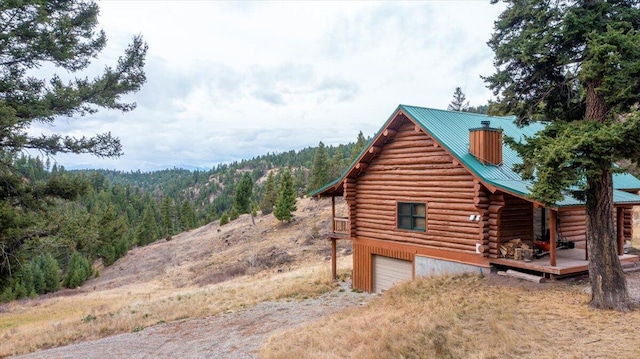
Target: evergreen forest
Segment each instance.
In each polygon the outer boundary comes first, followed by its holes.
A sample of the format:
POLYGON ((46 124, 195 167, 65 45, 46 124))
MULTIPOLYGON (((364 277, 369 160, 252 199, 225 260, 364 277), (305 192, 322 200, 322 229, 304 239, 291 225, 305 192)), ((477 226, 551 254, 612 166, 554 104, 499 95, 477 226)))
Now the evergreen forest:
POLYGON ((23 181, 33 188, 46 188, 49 192, 62 191, 69 192, 33 202, 33 206, 19 206, 4 204, 0 210, 2 236, 0 240, 0 300, 5 301, 52 292, 64 287, 74 288, 100 273, 93 264, 100 260, 103 266, 110 266, 133 247, 146 245, 158 240, 170 240, 173 235, 219 220, 221 225, 233 220, 243 213, 274 213, 279 220, 290 221, 296 204, 290 198, 300 197, 336 178, 365 146, 366 139, 360 132, 356 142, 337 146, 326 146, 321 142, 315 147, 281 153, 270 153, 247 160, 219 165, 207 171, 193 171, 177 168, 151 172, 104 170, 68 170, 45 159, 21 155, 8 159, 23 181))

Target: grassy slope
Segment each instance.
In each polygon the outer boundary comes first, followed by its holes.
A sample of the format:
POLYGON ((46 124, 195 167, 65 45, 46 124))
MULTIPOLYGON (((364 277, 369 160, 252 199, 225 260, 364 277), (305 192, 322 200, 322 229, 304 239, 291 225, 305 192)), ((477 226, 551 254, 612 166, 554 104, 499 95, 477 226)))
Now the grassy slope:
POLYGON ((159 322, 201 317, 252 305, 267 300, 315 296, 332 289, 335 285, 330 282, 330 265, 326 258, 329 247, 325 239, 329 229, 330 201, 299 200, 295 223, 282 225, 271 216, 258 216, 254 227, 248 214, 222 227, 214 223, 176 236, 170 241, 161 240, 148 246, 135 249, 108 268, 102 268, 99 277, 92 279, 78 289, 62 291, 30 300, 15 301, 0 306, 0 357, 14 355, 135 330, 153 325, 159 322))
POLYGON ((584 286, 550 283, 532 286, 509 279, 494 285, 493 279, 472 276, 422 279, 392 289, 363 308, 354 309, 272 337, 262 348, 260 356, 267 358, 531 358, 640 358, 640 311, 625 313, 592 310, 587 307, 588 296, 584 292, 584 286))
MULTIPOLYGON (((138 248, 80 288, 31 300, 18 301, 0 306, 0 357, 96 338, 177 319, 201 317, 252 305, 265 300, 311 296, 332 289, 326 257, 328 246, 322 234, 328 230, 330 213, 329 203, 300 202, 295 224, 282 226, 270 216, 258 217, 256 227, 251 226, 249 217, 245 216, 227 226, 209 225, 144 248, 138 248), (281 258, 283 253, 288 254, 292 262, 276 266, 285 270, 279 274, 273 267, 264 270, 263 264, 273 264, 272 257, 281 258), (226 280, 243 268, 248 275, 226 280), (313 239, 316 224, 321 234, 313 239)), ((622 313, 594 311, 588 308, 584 286, 556 284, 533 285, 513 280, 498 282, 492 277, 422 279, 393 289, 366 305, 272 337, 262 350, 261 355, 266 358, 554 358, 640 358, 640 312, 622 313)))

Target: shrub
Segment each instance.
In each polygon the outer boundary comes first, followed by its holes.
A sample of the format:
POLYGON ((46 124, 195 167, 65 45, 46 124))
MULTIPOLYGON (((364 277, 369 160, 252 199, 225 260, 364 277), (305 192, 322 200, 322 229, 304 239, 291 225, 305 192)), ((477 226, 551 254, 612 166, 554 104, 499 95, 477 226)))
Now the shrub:
POLYGON ((88 259, 87 259, 82 256, 78 252, 74 252, 72 255, 68 266, 66 275, 64 281, 64 286, 68 288, 76 288, 82 284, 91 276, 92 272, 91 265, 88 259))
POLYGON ((224 225, 228 223, 229 223, 229 218, 226 212, 224 212, 220 219, 220 226, 224 225))
POLYGON ((61 286, 60 279, 60 269, 57 260, 49 253, 43 253, 38 257, 37 262, 41 269, 43 273, 45 286, 44 293, 53 292, 59 290, 61 286))

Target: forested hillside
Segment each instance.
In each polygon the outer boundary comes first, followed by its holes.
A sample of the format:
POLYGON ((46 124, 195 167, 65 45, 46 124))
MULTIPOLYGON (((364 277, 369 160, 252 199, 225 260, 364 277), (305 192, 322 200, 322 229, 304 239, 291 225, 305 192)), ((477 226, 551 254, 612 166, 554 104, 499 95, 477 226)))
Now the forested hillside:
POLYGON ((162 238, 170 240, 172 235, 221 219, 221 223, 237 218, 238 214, 261 211, 269 214, 278 206, 277 201, 285 181, 292 188, 294 196, 302 196, 340 174, 365 145, 365 137, 360 133, 355 143, 345 145, 308 147, 302 150, 268 154, 251 159, 220 165, 208 171, 191 171, 177 168, 151 172, 125 172, 110 170, 92 170, 70 171, 42 159, 22 155, 9 161, 25 183, 36 189, 32 197, 46 200, 23 205, 3 206, 2 238, 0 238, 0 299, 4 301, 56 291, 62 287, 76 287, 92 276, 100 274, 91 267, 96 260, 101 260, 104 266, 109 266, 135 246, 143 246, 162 238), (57 196, 47 196, 43 193, 58 191, 57 196), (291 179, 280 181, 283 176, 291 179), (39 187, 43 195, 37 193, 39 187))

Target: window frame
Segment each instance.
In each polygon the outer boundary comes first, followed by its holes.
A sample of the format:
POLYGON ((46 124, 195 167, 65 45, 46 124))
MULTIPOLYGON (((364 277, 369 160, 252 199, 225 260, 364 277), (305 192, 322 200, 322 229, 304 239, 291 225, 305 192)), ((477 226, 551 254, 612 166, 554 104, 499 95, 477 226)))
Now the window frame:
POLYGON ((416 232, 426 232, 427 220, 427 202, 398 201, 397 200, 396 204, 396 228, 400 230, 416 232), (409 205, 409 214, 401 214, 401 207, 404 207, 405 205, 409 205), (401 223, 402 222, 401 218, 407 219, 408 217, 410 220, 410 226, 402 226, 401 223), (415 214, 415 208, 421 206, 424 208, 424 214, 415 214), (420 219, 424 220, 424 227, 418 227, 415 223, 416 219, 420 219))

